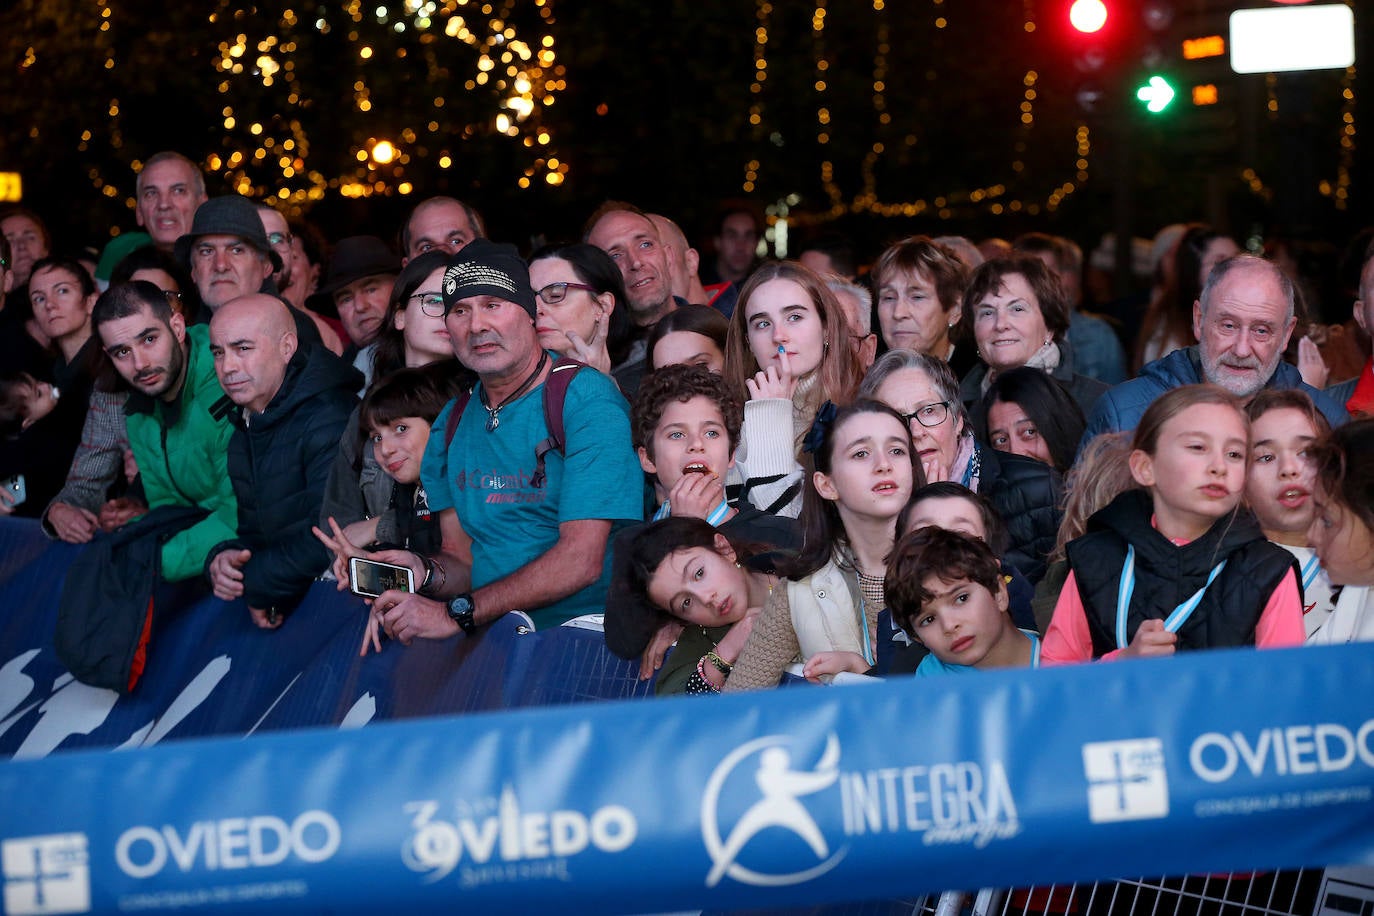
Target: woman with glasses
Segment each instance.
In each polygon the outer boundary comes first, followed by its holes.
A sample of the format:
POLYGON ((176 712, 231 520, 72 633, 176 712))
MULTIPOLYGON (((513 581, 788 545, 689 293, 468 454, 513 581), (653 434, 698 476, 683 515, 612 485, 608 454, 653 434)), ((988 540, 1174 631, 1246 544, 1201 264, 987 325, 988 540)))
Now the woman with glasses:
MULTIPOLYGON (((536 294, 536 328, 541 346, 561 356, 579 360, 609 376, 625 363, 631 346, 632 330, 622 276, 619 269, 605 252, 591 244, 573 243, 546 246, 534 252, 529 261, 530 282, 536 294)), ((622 385, 628 396, 632 392, 622 385)))
MULTIPOLYGON (((376 344, 372 392, 399 370, 434 366, 433 373, 447 381, 455 391, 470 387, 474 376, 455 359, 444 320, 442 277, 450 252, 436 249, 413 258, 398 274, 376 344)), ((396 480, 378 463, 367 430, 361 429, 357 408, 344 429, 327 484, 318 527, 331 532, 329 521, 333 517, 351 542, 358 545, 399 543, 402 531, 392 504, 396 480)))
POLYGON ((877 359, 863 380, 857 396, 886 403, 906 419, 916 454, 928 483, 951 480, 987 497, 1006 524, 1010 544, 1004 558, 1034 583, 1044 574, 1046 554, 1052 550, 1061 515, 1058 508, 1063 490, 1061 475, 1051 465, 1018 455, 996 452, 975 439, 971 421, 959 394, 959 383, 947 362, 932 355, 905 350, 892 350, 877 359))

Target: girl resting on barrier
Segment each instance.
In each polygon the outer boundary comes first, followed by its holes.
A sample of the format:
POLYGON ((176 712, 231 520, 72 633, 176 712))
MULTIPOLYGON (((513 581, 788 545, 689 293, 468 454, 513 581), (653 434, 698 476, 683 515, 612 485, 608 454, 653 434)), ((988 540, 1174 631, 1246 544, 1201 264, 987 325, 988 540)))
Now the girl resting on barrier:
POLYGON ((1042 657, 1047 665, 1099 659, 1166 656, 1178 650, 1240 646, 1281 647, 1303 643, 1299 584, 1292 555, 1266 540, 1254 516, 1240 505, 1244 486, 1249 429, 1236 397, 1216 386, 1198 385, 1175 388, 1153 401, 1135 432, 1129 462, 1133 477, 1142 488, 1125 491, 1090 519, 1087 533, 1068 545, 1069 572, 1044 641, 1042 657))
POLYGON ((774 687, 789 664, 801 660, 805 676, 815 681, 842 671, 868 672, 876 662, 875 638, 877 617, 884 605, 883 584, 898 517, 915 487, 924 482, 904 420, 893 409, 872 400, 837 409, 827 403, 819 412, 805 443, 815 468, 806 478, 802 513, 803 547, 797 559, 779 570, 788 578, 771 594, 725 686, 728 691, 774 687))
POLYGON ((773 565, 776 555, 759 551, 754 545, 733 542, 705 520, 687 517, 669 517, 642 528, 615 560, 616 570, 607 601, 617 605, 617 613, 605 615, 608 639, 646 641, 671 617, 685 628, 658 673, 655 688, 656 695, 717 693, 726 682, 762 608, 778 581, 773 565), (609 635, 617 626, 624 632, 609 635))

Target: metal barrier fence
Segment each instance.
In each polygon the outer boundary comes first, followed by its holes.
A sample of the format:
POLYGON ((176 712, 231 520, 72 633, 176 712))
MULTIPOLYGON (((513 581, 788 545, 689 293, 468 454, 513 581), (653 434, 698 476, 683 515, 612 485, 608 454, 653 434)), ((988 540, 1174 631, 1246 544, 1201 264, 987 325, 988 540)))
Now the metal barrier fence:
MULTIPOLYGON (((1143 878, 1019 889, 986 889, 974 892, 953 891, 906 900, 878 901, 805 910, 753 911, 757 916, 808 913, 814 916, 1374 916, 1374 869, 1286 870, 1265 873, 1198 875, 1175 878, 1143 878)), ((742 911, 731 911, 732 916, 741 916, 742 911)))

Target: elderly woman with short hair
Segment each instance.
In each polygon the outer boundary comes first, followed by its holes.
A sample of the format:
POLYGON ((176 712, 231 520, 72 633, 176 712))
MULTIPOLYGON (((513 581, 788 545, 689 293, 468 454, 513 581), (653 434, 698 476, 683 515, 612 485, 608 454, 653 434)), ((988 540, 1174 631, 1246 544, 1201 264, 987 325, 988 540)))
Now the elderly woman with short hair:
POLYGON ((997 374, 1024 366, 1040 369, 1062 384, 1087 417, 1097 399, 1110 386, 1073 371, 1072 350, 1064 340, 1069 324, 1069 307, 1058 276, 1034 256, 1015 256, 988 260, 975 271, 963 296, 963 319, 974 336, 981 361, 963 377, 959 397, 976 418, 981 414, 983 395, 997 374))

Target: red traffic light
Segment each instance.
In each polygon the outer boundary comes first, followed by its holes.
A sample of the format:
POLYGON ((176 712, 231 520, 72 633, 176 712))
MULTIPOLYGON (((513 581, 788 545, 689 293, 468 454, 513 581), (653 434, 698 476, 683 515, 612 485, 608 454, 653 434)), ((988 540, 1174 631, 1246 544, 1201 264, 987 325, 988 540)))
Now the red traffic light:
POLYGON ((1103 0, 1074 0, 1069 11, 1070 24, 1079 32, 1088 34, 1100 31, 1106 23, 1108 16, 1108 10, 1103 0))

